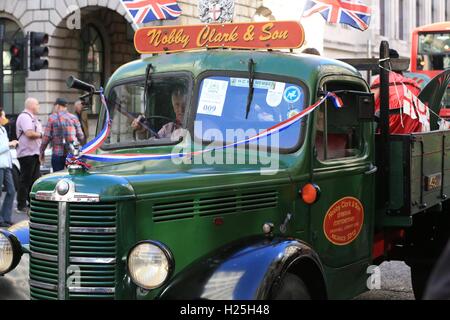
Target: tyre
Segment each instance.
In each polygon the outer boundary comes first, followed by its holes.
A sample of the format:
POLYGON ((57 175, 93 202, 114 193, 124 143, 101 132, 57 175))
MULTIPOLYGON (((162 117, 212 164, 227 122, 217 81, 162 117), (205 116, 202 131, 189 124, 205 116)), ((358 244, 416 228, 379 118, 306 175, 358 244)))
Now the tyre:
POLYGON ((301 278, 291 273, 286 273, 283 277, 280 282, 276 287, 272 295, 272 300, 311 300, 311 296, 308 289, 306 285, 301 278))
POLYGON ((429 278, 433 269, 433 266, 424 264, 412 264, 411 267, 411 277, 413 290, 416 300, 422 300, 426 289, 429 278))

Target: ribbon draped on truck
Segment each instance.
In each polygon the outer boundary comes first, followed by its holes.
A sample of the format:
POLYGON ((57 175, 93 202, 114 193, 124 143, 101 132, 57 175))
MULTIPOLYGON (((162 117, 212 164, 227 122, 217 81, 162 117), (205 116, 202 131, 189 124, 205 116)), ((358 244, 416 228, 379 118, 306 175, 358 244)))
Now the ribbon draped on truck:
POLYGON ((83 162, 87 160, 99 162, 113 163, 129 161, 165 160, 181 158, 188 158, 202 154, 233 148, 253 142, 279 133, 287 129, 300 121, 313 112, 326 101, 330 100, 336 108, 343 108, 344 104, 341 98, 332 92, 327 92, 322 98, 296 115, 251 137, 233 143, 218 147, 204 149, 200 151, 183 153, 155 154, 105 154, 107 153, 94 154, 103 144, 110 134, 111 126, 111 121, 110 114, 104 94, 100 93, 102 104, 105 110, 105 119, 104 126, 98 135, 91 141, 85 145, 77 156, 72 155, 68 155, 66 162, 67 165, 80 165, 88 168, 91 166, 83 162))

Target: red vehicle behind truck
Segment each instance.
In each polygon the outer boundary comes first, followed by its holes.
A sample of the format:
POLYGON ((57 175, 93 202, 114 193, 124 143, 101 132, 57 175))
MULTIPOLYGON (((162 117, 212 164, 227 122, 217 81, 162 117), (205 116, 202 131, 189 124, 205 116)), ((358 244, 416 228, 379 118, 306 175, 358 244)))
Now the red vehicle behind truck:
MULTIPOLYGON (((412 39, 411 66, 411 73, 419 75, 427 75, 430 79, 433 78, 443 71, 450 68, 450 21, 447 22, 437 23, 416 28, 413 32, 412 39)), ((444 97, 443 104, 446 108, 441 108, 440 116, 450 121, 450 87, 447 91, 447 95, 444 97)), ((424 79, 418 79, 420 83, 424 79)))

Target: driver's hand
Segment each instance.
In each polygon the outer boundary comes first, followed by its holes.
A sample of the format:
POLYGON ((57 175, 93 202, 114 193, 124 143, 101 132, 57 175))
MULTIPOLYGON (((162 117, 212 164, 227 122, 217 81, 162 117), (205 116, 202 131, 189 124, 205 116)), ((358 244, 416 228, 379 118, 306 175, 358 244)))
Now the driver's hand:
POLYGON ((142 126, 141 126, 139 118, 136 119, 132 121, 134 122, 131 123, 131 127, 135 130, 141 130, 142 128, 142 126))

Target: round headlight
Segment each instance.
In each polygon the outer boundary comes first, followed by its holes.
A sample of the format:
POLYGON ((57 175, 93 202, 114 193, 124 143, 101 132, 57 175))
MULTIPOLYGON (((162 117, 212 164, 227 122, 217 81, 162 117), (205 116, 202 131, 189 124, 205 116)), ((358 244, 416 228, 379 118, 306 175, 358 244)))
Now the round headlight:
POLYGON ((169 250, 162 244, 155 242, 148 241, 137 244, 129 253, 127 262, 129 273, 134 283, 140 287, 148 290, 158 288, 169 278, 174 266, 173 260, 169 250))
POLYGON ((13 247, 8 237, 4 235, 4 234, 0 232, 0 274, 3 274, 9 271, 12 265, 14 260, 13 247))

